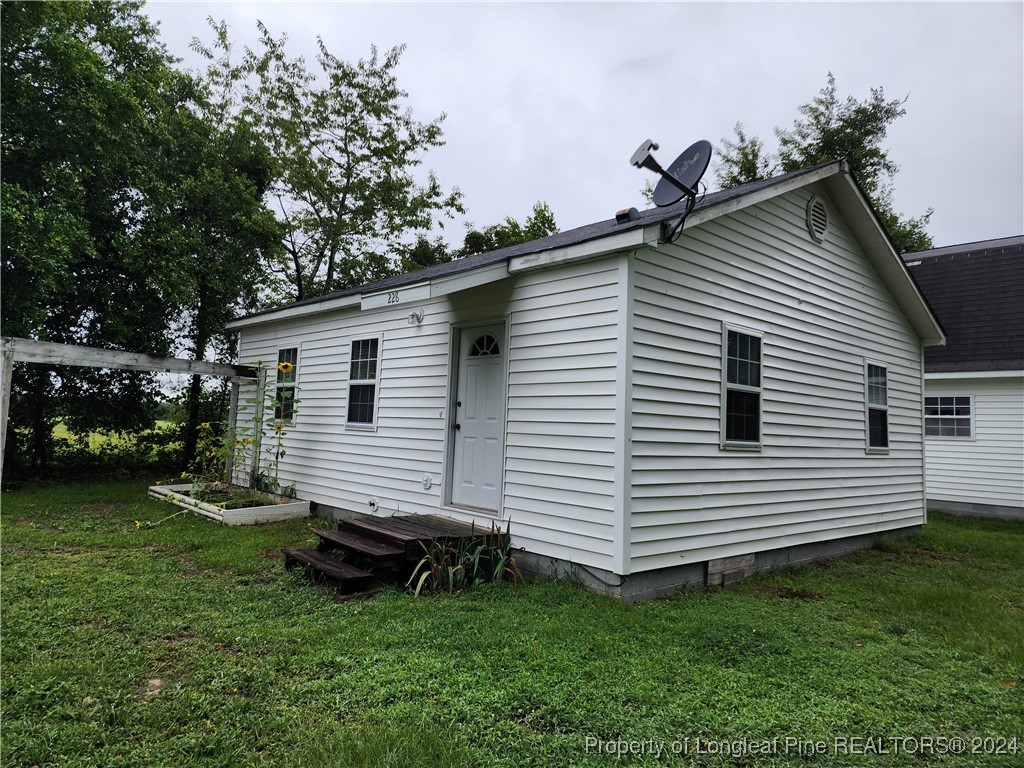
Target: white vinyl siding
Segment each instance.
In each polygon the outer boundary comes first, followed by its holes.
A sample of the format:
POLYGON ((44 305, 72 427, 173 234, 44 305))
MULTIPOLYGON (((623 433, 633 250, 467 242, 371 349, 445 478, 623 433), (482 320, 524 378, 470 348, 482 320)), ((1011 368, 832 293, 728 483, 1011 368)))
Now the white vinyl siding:
POLYGON ((635 264, 631 502, 631 568, 634 572, 921 524, 923 518, 920 344, 840 215, 833 215, 825 242, 818 244, 806 236, 806 205, 812 191, 806 188, 682 232, 677 244, 639 251, 635 264), (763 331, 761 452, 723 452, 720 446, 722 324, 763 331), (889 453, 866 455, 864 359, 885 361, 888 373, 889 453))
MULTIPOLYGON (((614 258, 512 277, 498 283, 408 305, 363 311, 352 309, 241 329, 240 360, 276 359, 277 349, 285 344, 302 346, 302 387, 299 423, 285 434, 286 455, 281 462, 282 484, 295 483, 299 497, 340 508, 369 513, 369 499, 378 499, 380 514, 439 513, 473 521, 472 513, 444 506, 450 376, 454 375, 449 359, 453 327, 508 318, 508 372, 502 520, 510 520, 514 544, 532 552, 610 570, 613 532, 615 391, 617 330, 617 272, 614 258), (352 341, 379 336, 380 372, 377 382, 376 431, 346 428, 352 341), (423 323, 409 324, 409 312, 422 307, 423 323), (422 487, 425 475, 431 479, 429 490, 422 487)), ((486 517, 476 516, 477 525, 490 525, 486 517)))
POLYGON ((283 484, 295 483, 299 497, 336 507, 370 513, 369 499, 378 498, 381 514, 437 512, 443 471, 444 419, 438 415, 447 405, 449 313, 443 300, 424 305, 428 313, 422 325, 408 324, 409 307, 364 312, 345 310, 241 329, 239 360, 248 361, 269 358, 268 351, 287 343, 301 346, 302 379, 297 421, 284 435, 285 453, 280 469, 283 484), (346 428, 352 341, 379 336, 379 354, 383 352, 376 396, 376 430, 346 428), (432 489, 423 490, 423 475, 432 477, 432 489))
POLYGON ((971 396, 973 400, 974 435, 972 441, 954 437, 928 437, 926 441, 927 463, 927 487, 929 501, 939 501, 1002 506, 1024 509, 1024 377, 1014 377, 943 380, 931 380, 926 374, 926 396, 943 398, 971 396))
POLYGON ((553 270, 525 274, 518 278, 511 305, 504 517, 510 520, 514 540, 523 544, 531 552, 607 569, 612 568, 615 445, 616 357, 618 338, 618 269, 614 257, 553 270))

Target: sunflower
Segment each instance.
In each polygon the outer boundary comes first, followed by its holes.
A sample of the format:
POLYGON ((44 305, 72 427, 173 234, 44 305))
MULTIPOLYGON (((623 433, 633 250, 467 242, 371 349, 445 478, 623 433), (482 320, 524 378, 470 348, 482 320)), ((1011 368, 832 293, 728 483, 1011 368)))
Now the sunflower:
POLYGON ((287 374, 292 372, 295 366, 291 363, 286 361, 278 364, 278 370, 282 373, 287 374))

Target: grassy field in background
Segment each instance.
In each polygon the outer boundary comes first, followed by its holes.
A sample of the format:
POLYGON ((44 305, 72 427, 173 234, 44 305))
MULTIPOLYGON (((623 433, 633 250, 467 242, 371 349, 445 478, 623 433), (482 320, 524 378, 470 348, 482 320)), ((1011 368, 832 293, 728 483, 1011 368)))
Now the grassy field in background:
POLYGON ((572 584, 532 581, 517 590, 508 584, 484 585, 458 597, 414 599, 395 590, 363 604, 334 604, 329 593, 282 569, 279 548, 312 540, 310 520, 247 528, 226 528, 145 497, 146 479, 133 482, 27 486, 2 496, 2 737, 0 763, 5 766, 452 766, 592 766, 637 765, 761 766, 1024 766, 1024 524, 932 516, 921 538, 893 542, 851 557, 760 576, 728 590, 705 590, 631 607, 594 595, 572 584), (635 740, 667 752, 617 757, 595 750, 593 741, 635 740), (964 738, 968 753, 956 756, 889 739, 964 738), (835 738, 878 740, 856 743, 886 750, 880 755, 835 750, 835 738), (821 755, 785 751, 786 737, 827 744, 821 755), (729 754, 725 751, 773 739, 780 740, 770 754, 729 754), (1018 754, 984 753, 1016 737, 1018 754))
MULTIPOLYGON (((131 438, 121 433, 93 432, 88 435, 88 444, 90 448, 94 450, 104 444, 111 442, 118 444, 124 443, 131 438)), ((63 422, 57 422, 54 427, 52 435, 55 439, 66 440, 71 440, 75 437, 67 428, 63 422)), ((158 420, 155 425, 155 430, 163 430, 169 428, 174 424, 170 421, 162 420, 158 420)))

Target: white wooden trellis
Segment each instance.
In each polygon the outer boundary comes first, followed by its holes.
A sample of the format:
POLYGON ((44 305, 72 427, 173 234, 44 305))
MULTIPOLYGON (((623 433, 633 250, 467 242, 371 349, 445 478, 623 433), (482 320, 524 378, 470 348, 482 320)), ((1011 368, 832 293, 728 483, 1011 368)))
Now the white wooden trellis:
MULTIPOLYGON (((255 379, 264 374, 249 366, 188 360, 179 358, 163 358, 145 354, 38 341, 20 338, 0 337, 0 479, 2 474, 11 388, 13 363, 17 362, 159 372, 171 372, 226 377, 232 382, 229 416, 229 424, 233 426, 237 415, 240 379, 255 379)), ((231 455, 229 451, 227 471, 229 478, 232 470, 231 455)))

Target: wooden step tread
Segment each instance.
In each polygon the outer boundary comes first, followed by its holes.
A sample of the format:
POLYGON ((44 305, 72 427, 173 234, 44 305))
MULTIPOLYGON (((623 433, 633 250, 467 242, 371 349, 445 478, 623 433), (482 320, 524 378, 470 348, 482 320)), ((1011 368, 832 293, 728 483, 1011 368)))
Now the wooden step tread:
POLYGON ((285 556, 286 567, 290 561, 296 561, 308 565, 330 577, 342 581, 349 581, 359 579, 369 579, 373 577, 371 573, 347 564, 318 551, 309 549, 303 549, 283 548, 283 552, 285 556))
POLYGON ((397 544, 405 544, 414 543, 425 538, 422 534, 413 534, 407 531, 397 530, 390 526, 357 518, 341 520, 340 525, 345 529, 354 529, 360 534, 386 538, 397 544))
POLYGON ((315 534, 322 539, 335 545, 375 557, 391 557, 405 554, 405 549, 361 536, 351 531, 335 530, 314 530, 315 534))

